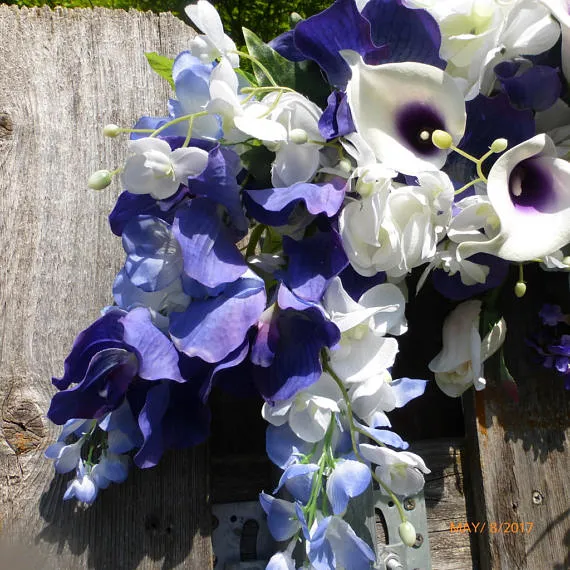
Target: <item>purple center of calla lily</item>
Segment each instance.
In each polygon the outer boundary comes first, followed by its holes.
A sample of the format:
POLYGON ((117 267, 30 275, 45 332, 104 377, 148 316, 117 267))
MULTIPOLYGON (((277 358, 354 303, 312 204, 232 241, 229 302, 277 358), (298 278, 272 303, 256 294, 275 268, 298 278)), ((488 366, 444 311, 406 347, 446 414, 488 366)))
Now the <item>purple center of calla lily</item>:
POLYGON ((524 210, 544 212, 551 212, 554 195, 554 179, 551 171, 536 157, 532 157, 518 163, 512 171, 509 177, 509 191, 511 200, 518 210, 524 210))
POLYGON ((396 129, 398 134, 405 142, 408 147, 416 153, 423 156, 428 156, 436 154, 438 150, 433 144, 431 140, 431 135, 434 130, 445 130, 445 125, 443 120, 437 112, 429 106, 423 103, 410 103, 401 108, 396 115, 396 129))

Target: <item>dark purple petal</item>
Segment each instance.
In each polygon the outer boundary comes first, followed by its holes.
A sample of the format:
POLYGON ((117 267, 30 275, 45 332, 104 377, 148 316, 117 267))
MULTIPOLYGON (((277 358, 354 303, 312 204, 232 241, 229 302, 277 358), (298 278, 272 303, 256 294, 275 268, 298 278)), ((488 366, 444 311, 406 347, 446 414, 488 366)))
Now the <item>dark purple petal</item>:
POLYGON ((287 188, 273 188, 261 190, 244 190, 245 203, 249 213, 256 219, 262 223, 275 226, 286 225, 290 216, 296 205, 302 202, 313 216, 324 212, 329 218, 336 214, 341 207, 344 197, 347 183, 344 179, 337 177, 328 182, 315 184, 309 183, 297 183, 287 188))
POLYGON ((386 282, 386 276, 385 272, 380 272, 371 277, 365 277, 359 274, 353 269, 351 265, 349 265, 341 272, 340 277, 343 287, 348 294, 357 302, 364 293, 374 286, 386 282))
POLYGON ((340 332, 336 326, 325 318, 320 310, 312 307, 300 312, 292 309, 278 310, 271 324, 275 345, 272 349, 275 355, 271 365, 266 368, 256 367, 256 383, 260 392, 265 399, 271 403, 290 398, 301 390, 310 386, 318 380, 322 372, 322 365, 320 359, 320 353, 323 347, 330 347, 336 344, 340 339, 340 332))
POLYGON ((289 260, 288 266, 283 276, 284 281, 292 292, 297 296, 308 301, 319 302, 331 279, 338 275, 349 263, 339 235, 335 230, 327 232, 320 232, 299 241, 294 240, 286 236, 283 239, 283 249, 289 260))
POLYGON ((509 193, 511 201, 518 211, 534 211, 544 213, 553 213, 559 210, 555 188, 556 182, 554 174, 550 168, 546 167, 538 157, 532 157, 521 161, 514 167, 509 177, 509 193))
POLYGON ((564 321, 565 317, 560 306, 552 304, 544 304, 539 312, 539 316, 541 320, 544 325, 552 327, 556 326, 559 322, 564 321))
POLYGON ((127 344, 135 349, 139 357, 140 367, 137 375, 144 379, 154 381, 164 379, 169 379, 178 382, 184 382, 178 366, 178 354, 172 343, 152 322, 148 308, 140 307, 132 310, 120 320, 124 327, 124 339, 127 344))
POLYGON ((108 312, 79 334, 76 338, 71 352, 64 362, 64 375, 61 379, 53 378, 52 382, 60 391, 69 387, 71 383, 80 382, 84 377, 91 360, 99 351, 109 348, 126 348, 123 339, 123 327, 120 321, 126 313, 121 310, 114 310, 108 312))
POLYGON ((160 202, 148 195, 149 194, 139 195, 124 191, 118 198, 115 206, 109 216, 109 222, 112 232, 116 235, 121 236, 126 225, 135 217, 143 214, 159 218, 171 225, 174 218, 174 211, 164 211, 160 206, 160 202))
POLYGON ((219 147, 210 152, 206 169, 197 177, 189 179, 189 188, 192 194, 208 198, 212 201, 224 205, 227 209, 233 223, 238 230, 246 233, 248 226, 248 222, 243 212, 240 197, 240 188, 237 182, 236 178, 242 168, 239 156, 229 148, 219 147))
POLYGON ((557 70, 548 66, 538 65, 519 73, 520 62, 505 61, 495 66, 494 70, 503 89, 514 106, 521 109, 529 109, 535 111, 543 111, 551 107, 560 97, 562 90, 562 84, 557 70))
POLYGON ((164 449, 164 445, 162 429, 162 422, 170 400, 170 390, 168 382, 160 382, 148 390, 145 402, 138 418, 139 427, 143 435, 144 441, 141 447, 134 458, 135 464, 140 468, 148 468, 156 466, 162 456, 164 449))
POLYGON ((333 91, 329 96, 327 100, 327 106, 320 118, 318 125, 320 133, 327 141, 339 137, 344 136, 355 131, 355 128, 345 92, 333 91))
POLYGON ((298 62, 306 60, 308 58, 296 47, 294 38, 295 34, 295 30, 289 30, 270 41, 268 45, 282 56, 290 61, 298 62))
POLYGON ((134 353, 127 350, 115 348, 107 348, 99 352, 90 359, 85 375, 77 385, 72 388, 56 393, 53 397, 47 415, 53 423, 61 425, 70 419, 89 419, 102 418, 105 414, 118 408, 129 385, 137 373, 138 365, 137 357, 134 353))
POLYGON ((209 408, 203 404, 201 393, 201 384, 200 379, 183 384, 170 383, 170 399, 168 408, 164 416, 162 428, 165 449, 185 449, 202 443, 209 435, 211 416, 209 408))
POLYGON ((233 282, 247 270, 247 265, 232 239, 227 229, 218 216, 216 204, 204 198, 196 198, 178 209, 173 225, 172 230, 181 246, 184 259, 184 271, 192 278, 212 289, 223 283, 233 282))
POLYGON ((316 61, 326 74, 331 85, 343 88, 351 76, 349 66, 338 52, 345 49, 353 50, 359 53, 367 63, 374 64, 384 60, 389 54, 389 49, 385 46, 379 47, 372 42, 371 37, 370 22, 359 13, 354 0, 336 0, 334 4, 320 13, 300 22, 294 30, 294 42, 299 51, 309 59, 316 61))
MULTIPOLYGON (((466 103, 467 118, 465 134, 459 146, 462 150, 476 157, 480 157, 488 151, 490 146, 496 138, 506 138, 510 149, 522 142, 531 138, 535 135, 535 128, 534 115, 531 111, 515 109, 510 103, 507 95, 500 93, 493 97, 487 97, 481 94, 466 103)), ((445 170, 451 179, 466 183, 477 177, 474 163, 453 152, 449 157, 445 170)), ((500 155, 494 154, 483 163, 483 171, 487 173, 500 155)))
POLYGON ((509 262, 497 257, 483 253, 479 253, 470 257, 469 261, 488 266, 490 270, 485 283, 468 286, 463 284, 459 271, 452 276, 442 269, 435 269, 432 273, 432 281, 435 289, 441 294, 450 300, 459 301, 473 297, 485 291, 496 288, 505 280, 510 266, 509 262))
MULTIPOLYGON (((243 362, 248 354, 250 346, 250 342, 247 337, 242 344, 214 367, 211 370, 206 381, 201 388, 200 395, 201 399, 205 402, 208 398, 214 384, 224 383, 224 387, 235 392, 238 396, 242 394, 240 388, 243 384, 248 395, 256 394, 251 389, 253 385, 249 378, 242 378, 238 375, 232 379, 236 382, 230 382, 231 375, 227 371, 236 371, 238 366, 243 362)), ((240 372, 244 370, 240 366, 240 372)))
POLYGON ((265 308, 266 298, 264 282, 256 277, 246 277, 228 285, 218 297, 193 301, 183 313, 172 313, 170 321, 170 332, 176 346, 182 352, 191 357, 196 356, 210 363, 220 362, 243 343, 249 328, 256 323, 265 308))
POLYGON ((400 0, 370 0, 363 8, 362 14, 370 23, 373 42, 377 45, 387 45, 390 53, 384 62, 404 62, 408 61, 428 64, 442 69, 446 68, 446 62, 439 57, 441 34, 437 22, 427 11, 419 9, 411 9, 404 6, 400 0))

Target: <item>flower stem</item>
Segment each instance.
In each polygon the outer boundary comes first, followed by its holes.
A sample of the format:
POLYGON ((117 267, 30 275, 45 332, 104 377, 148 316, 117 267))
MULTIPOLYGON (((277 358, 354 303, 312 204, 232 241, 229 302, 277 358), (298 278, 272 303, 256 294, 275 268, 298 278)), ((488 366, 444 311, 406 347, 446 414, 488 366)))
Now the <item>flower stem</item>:
POLYGON ((265 75, 269 81, 273 86, 277 86, 277 84, 270 73, 264 65, 256 58, 248 53, 237 50, 231 52, 251 61, 259 67, 259 68, 265 75))
MULTIPOLYGON (((349 424, 352 447, 355 457, 362 463, 366 463, 366 462, 359 452, 356 440, 355 433, 358 429, 354 424, 353 410, 347 390, 342 381, 326 361, 323 364, 323 368, 333 379, 341 391, 346 405, 349 424)), ((374 479, 384 490, 391 498, 398 510, 402 522, 406 522, 407 520, 403 506, 392 490, 372 471, 371 474, 374 479)))

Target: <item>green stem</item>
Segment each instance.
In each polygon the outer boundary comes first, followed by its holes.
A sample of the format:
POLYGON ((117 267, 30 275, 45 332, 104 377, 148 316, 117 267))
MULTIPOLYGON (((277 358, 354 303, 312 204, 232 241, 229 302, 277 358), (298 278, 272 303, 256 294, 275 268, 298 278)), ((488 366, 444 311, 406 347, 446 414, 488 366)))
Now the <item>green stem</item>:
POLYGON ((186 121, 194 120, 196 118, 208 115, 208 111, 203 111, 195 113, 186 115, 176 118, 153 131, 150 136, 151 138, 156 136, 166 129, 176 124, 186 121))
POLYGON ((479 182, 484 181, 480 178, 476 178, 463 186, 454 192, 454 195, 458 195, 465 191, 467 189, 479 182))
POLYGON ((251 257, 255 254, 255 250, 260 239, 263 234, 267 228, 267 226, 263 224, 258 224, 252 231, 249 238, 248 244, 245 255, 246 260, 251 257))
POLYGON ((265 74, 267 78, 273 86, 277 86, 277 84, 265 66, 256 58, 252 56, 248 53, 237 50, 229 53, 234 53, 251 61, 261 69, 261 71, 265 74))
MULTIPOLYGON (((352 447, 355 456, 361 463, 366 463, 359 451, 358 448, 355 436, 355 432, 357 429, 354 424, 352 405, 347 390, 342 381, 329 365, 327 361, 323 365, 323 369, 331 376, 339 388, 343 396, 347 409, 352 447)), ((372 471, 371 474, 374 479, 384 490, 390 497, 396 506, 402 522, 406 522, 407 518, 403 506, 392 490, 372 471)))

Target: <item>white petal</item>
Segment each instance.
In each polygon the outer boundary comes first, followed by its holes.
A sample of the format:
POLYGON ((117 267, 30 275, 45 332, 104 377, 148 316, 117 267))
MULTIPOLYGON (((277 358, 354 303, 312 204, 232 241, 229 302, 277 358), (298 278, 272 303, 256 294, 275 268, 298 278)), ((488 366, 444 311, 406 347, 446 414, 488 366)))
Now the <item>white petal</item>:
POLYGON ((359 55, 349 50, 345 50, 340 53, 351 67, 352 75, 346 90, 349 104, 356 129, 372 149, 377 159, 387 166, 405 174, 414 175, 421 171, 437 170, 445 163, 447 151, 434 149, 432 154, 421 156, 412 150, 409 144, 398 131, 396 123, 397 116, 411 105, 425 106, 439 115, 443 122, 442 128, 450 133, 455 143, 459 142, 465 130, 466 113, 463 97, 450 75, 435 67, 415 62, 393 63, 373 66, 365 64, 359 55))
POLYGON ((277 122, 271 120, 246 116, 235 116, 234 121, 235 125, 238 129, 254 138, 264 141, 273 142, 285 141, 287 138, 287 131, 284 126, 277 122))
POLYGON ((188 185, 188 176, 197 176, 203 172, 207 165, 208 161, 208 153, 202 149, 194 147, 176 149, 171 155, 171 160, 175 175, 176 180, 181 183, 188 185))

